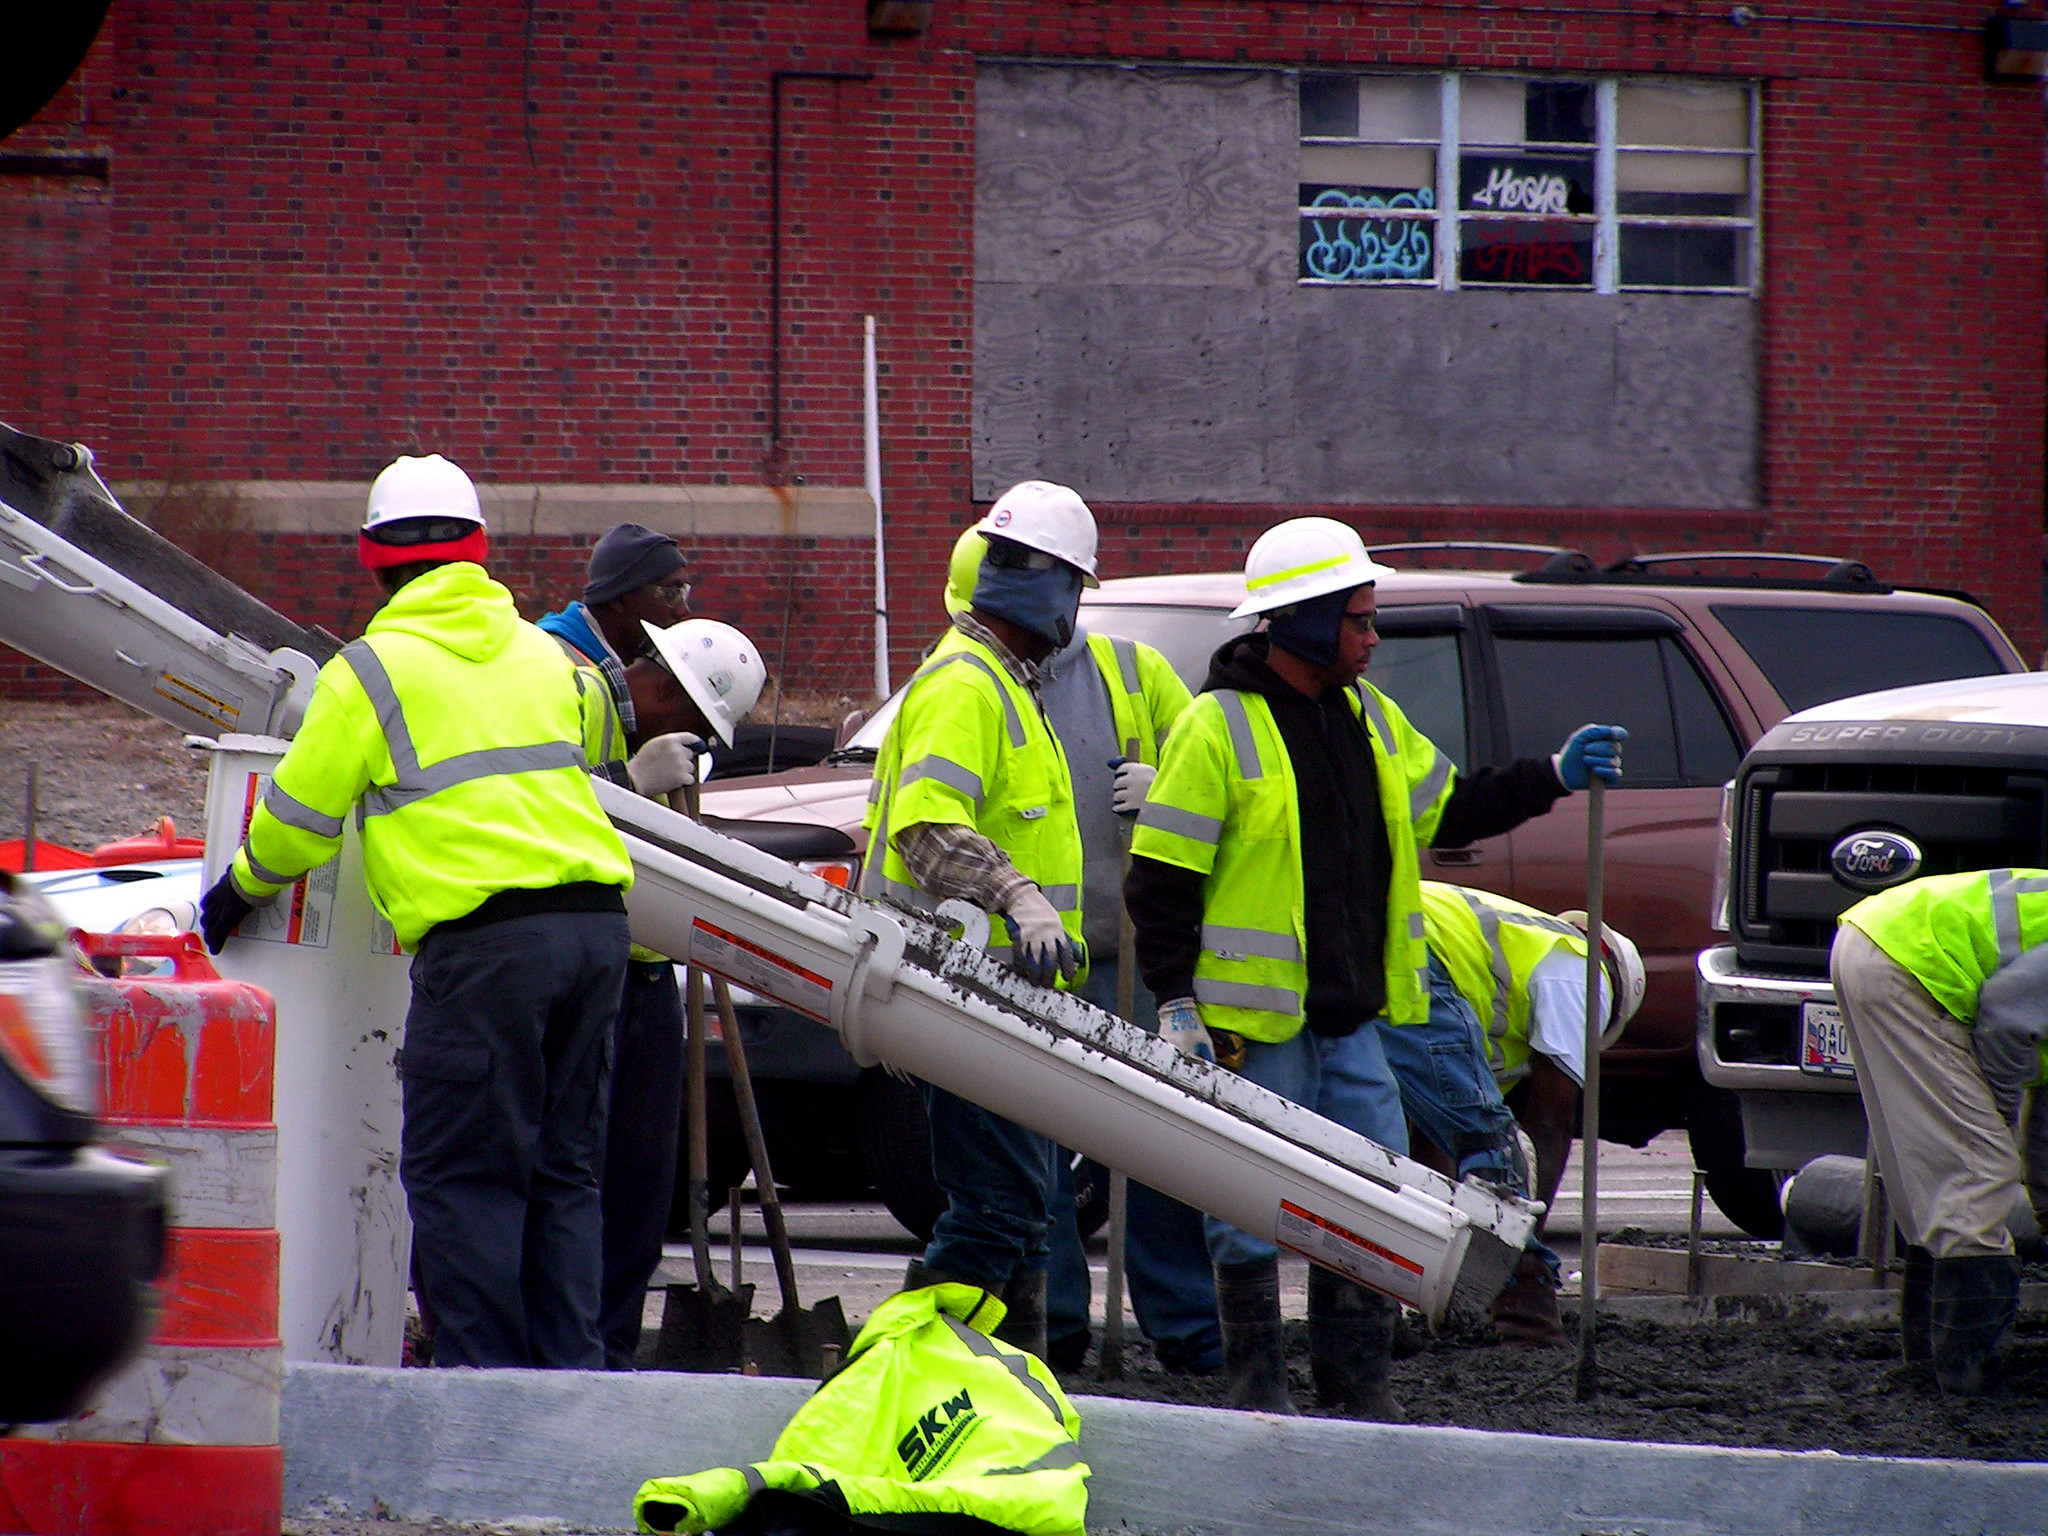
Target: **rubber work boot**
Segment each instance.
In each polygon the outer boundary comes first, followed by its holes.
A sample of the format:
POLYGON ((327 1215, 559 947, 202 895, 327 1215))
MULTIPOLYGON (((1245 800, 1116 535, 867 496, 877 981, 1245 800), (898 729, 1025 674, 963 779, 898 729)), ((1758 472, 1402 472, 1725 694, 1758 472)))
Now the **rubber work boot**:
POLYGON ((967 1281, 953 1275, 927 1268, 921 1258, 913 1258, 908 1262, 902 1288, 905 1292, 942 1284, 967 1284, 979 1286, 977 1282, 967 1281))
POLYGON ((2010 1254, 1934 1260, 1930 1293, 1930 1334, 1932 1363, 1937 1384, 1944 1395, 1967 1397, 1996 1395, 2002 1387, 2003 1365, 2012 1343, 2018 1305, 2020 1274, 2018 1259, 2010 1254))
POLYGON ((1903 1250, 1904 1269, 1900 1301, 1902 1353, 1905 1366, 1925 1369, 1931 1367, 1932 1355, 1930 1310, 1934 1259, 1925 1247, 1906 1245, 1903 1250))
POLYGON ((1014 1271, 999 1296, 1006 1306, 1005 1320, 994 1332, 993 1337, 1044 1360, 1047 1348, 1046 1328, 1047 1271, 1040 1269, 1014 1271))
POLYGON ((1502 1344, 1533 1348, 1560 1348, 1568 1346, 1558 1307, 1556 1284, 1547 1266, 1538 1255, 1526 1251, 1518 1259, 1511 1281, 1496 1299, 1491 1312, 1496 1334, 1502 1344))
POLYGON ((1279 1300, 1278 1255, 1237 1265, 1216 1265, 1214 1269, 1227 1401, 1230 1407, 1279 1414, 1295 1413, 1288 1389, 1279 1300))
POLYGON ((1386 1422, 1406 1422, 1406 1413, 1388 1390, 1391 1339, 1398 1303, 1319 1267, 1310 1267, 1308 1283, 1308 1325, 1312 1370, 1319 1407, 1344 1409, 1352 1416, 1386 1422))

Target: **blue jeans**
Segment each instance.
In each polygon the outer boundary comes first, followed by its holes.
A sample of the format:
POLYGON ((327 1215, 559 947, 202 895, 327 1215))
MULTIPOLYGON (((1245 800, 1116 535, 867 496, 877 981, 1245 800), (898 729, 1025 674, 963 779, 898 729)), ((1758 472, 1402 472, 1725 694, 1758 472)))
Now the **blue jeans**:
MULTIPOLYGON (((1127 1187, 1125 1267, 1132 1305, 1140 1328, 1167 1369, 1203 1372, 1221 1369, 1221 1346, 1213 1278, 1200 1212, 1133 1181, 1127 1187)), ((1055 1341, 1089 1329, 1091 1278, 1075 1218, 1073 1181, 1068 1153, 1058 1152, 1058 1185, 1054 1199, 1048 1291, 1048 1338, 1055 1341)), ((1093 961, 1089 980, 1078 995, 1114 1012, 1119 965, 1113 958, 1093 961)), ((1142 984, 1136 985, 1134 1012, 1141 1027, 1156 1028, 1155 1000, 1142 984)))
POLYGON ((934 1178, 947 1199, 924 1255, 924 1266, 933 1271, 1001 1293, 1014 1273, 1045 1268, 1057 1149, 1050 1140, 932 1084, 920 1083, 929 1121, 934 1178))
MULTIPOLYGON (((1405 1154, 1409 1143, 1400 1092, 1382 1046, 1381 1032, 1369 1023, 1346 1037, 1322 1037, 1305 1030, 1279 1045, 1249 1042, 1240 1075, 1397 1153, 1405 1154)), ((1275 1245, 1211 1217, 1205 1219, 1205 1236, 1212 1261, 1218 1265, 1240 1265, 1268 1259, 1278 1254, 1275 1245)))
MULTIPOLYGON (((1394 1027, 1383 1018, 1375 1023, 1388 1061, 1393 1070, 1406 1116, 1455 1162, 1459 1178, 1476 1177, 1528 1195, 1530 1182, 1513 1115, 1505 1104, 1490 1065, 1483 1027, 1474 1010, 1456 987, 1438 956, 1430 953, 1431 1007, 1426 1023, 1394 1027)), ((1542 1258, 1555 1276, 1561 1266, 1554 1252, 1532 1237, 1526 1250, 1542 1258)))

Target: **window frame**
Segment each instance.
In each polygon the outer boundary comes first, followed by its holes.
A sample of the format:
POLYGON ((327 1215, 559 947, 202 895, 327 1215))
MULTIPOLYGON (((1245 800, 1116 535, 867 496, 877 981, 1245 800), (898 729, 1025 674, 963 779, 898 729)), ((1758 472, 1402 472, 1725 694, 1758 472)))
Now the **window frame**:
MULTIPOLYGON (((1501 70, 1420 71, 1319 69, 1295 69, 1297 114, 1302 76, 1436 80, 1439 100, 1437 135, 1432 139, 1305 136, 1297 115, 1296 150, 1308 147, 1375 147, 1428 149, 1435 154, 1434 207, 1398 210, 1400 221, 1424 225, 1433 243, 1431 277, 1350 278, 1305 276, 1297 256, 1296 287, 1349 289, 1530 290, 1560 293, 1670 293, 1758 297, 1763 286, 1761 83, 1753 78, 1501 70), (1465 209, 1460 206, 1460 164, 1465 150, 1461 118, 1463 82, 1476 79, 1578 81, 1592 85, 1595 106, 1593 215, 1552 216, 1465 209), (1590 223, 1593 233, 1593 271, 1590 283, 1466 282, 1460 277, 1464 227, 1471 222, 1546 222, 1590 223), (1635 84, 1706 84, 1742 89, 1747 97, 1748 143, 1744 148, 1623 144, 1618 141, 1619 86, 1635 84), (1747 210, 1741 215, 1621 213, 1616 182, 1621 154, 1678 154, 1742 159, 1747 169, 1747 210), (1735 231, 1746 259, 1746 282, 1729 285, 1621 283, 1621 238, 1625 228, 1720 228, 1735 231)), ((1306 223, 1331 219, 1331 209, 1302 204, 1298 158, 1295 239, 1299 251, 1306 223)))

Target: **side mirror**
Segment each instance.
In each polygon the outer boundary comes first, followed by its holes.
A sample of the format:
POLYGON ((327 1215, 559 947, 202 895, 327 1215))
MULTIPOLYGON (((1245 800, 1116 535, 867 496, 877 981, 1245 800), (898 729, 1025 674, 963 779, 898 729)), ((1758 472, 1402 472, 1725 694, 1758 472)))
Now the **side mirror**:
POLYGON ((871 716, 872 711, 864 710, 857 710, 847 714, 836 728, 833 745, 835 750, 845 747, 852 738, 865 724, 871 716))

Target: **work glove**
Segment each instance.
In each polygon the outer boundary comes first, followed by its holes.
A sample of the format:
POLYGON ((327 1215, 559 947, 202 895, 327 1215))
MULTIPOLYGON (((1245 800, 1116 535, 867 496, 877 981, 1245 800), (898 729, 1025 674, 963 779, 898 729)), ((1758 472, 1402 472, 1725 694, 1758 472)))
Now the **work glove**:
POLYGON ((1578 728, 1552 758, 1554 770, 1565 788, 1574 792, 1588 789, 1591 776, 1596 775, 1609 787, 1618 784, 1622 777, 1622 744, 1628 737, 1627 729, 1614 725, 1587 724, 1578 728))
POLYGON ((1159 1004, 1158 1011, 1158 1034, 1182 1053, 1194 1058, 1213 1063, 1216 1059, 1213 1042, 1200 1017, 1198 1006, 1192 997, 1183 997, 1159 1004))
POLYGON ((218 954, 228 938, 255 908, 234 883, 231 872, 224 872, 202 898, 200 905, 200 931, 209 953, 218 954))
POLYGON ((1136 760, 1120 757, 1108 760, 1113 771, 1112 807, 1116 814, 1123 816, 1136 816, 1145 804, 1151 786, 1157 775, 1157 769, 1136 760))
POLYGON ((1003 911, 1012 935, 1013 966, 1034 984, 1049 987, 1062 978, 1071 981, 1080 973, 1081 952, 1063 925, 1059 914, 1036 884, 1021 887, 1003 911))
POLYGON ((704 740, 689 732, 675 732, 654 737, 642 745, 627 763, 627 772, 635 790, 643 796, 660 799, 699 782, 698 756, 705 748, 704 740))

